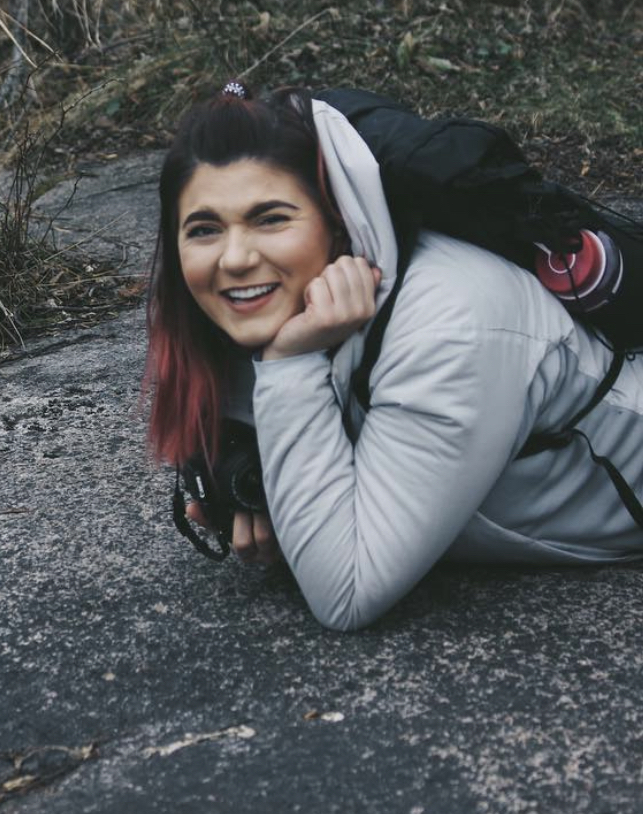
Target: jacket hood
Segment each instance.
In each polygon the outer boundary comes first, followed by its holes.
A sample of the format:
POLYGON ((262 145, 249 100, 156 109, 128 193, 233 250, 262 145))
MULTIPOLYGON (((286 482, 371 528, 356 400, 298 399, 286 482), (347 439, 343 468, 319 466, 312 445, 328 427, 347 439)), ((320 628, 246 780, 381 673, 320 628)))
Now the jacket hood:
POLYGON ((342 113, 325 102, 313 98, 312 103, 315 126, 332 188, 351 240, 353 255, 362 256, 382 270, 382 279, 377 296, 378 308, 386 298, 395 280, 397 264, 397 248, 396 239, 380 176, 379 165, 363 139, 342 113))
MULTIPOLYGON (((380 308, 393 287, 397 269, 397 242, 380 176, 379 165, 363 139, 342 113, 325 102, 312 99, 314 121, 332 189, 349 235, 353 255, 364 257, 382 271, 382 278, 376 294, 376 310, 380 308)), ((338 350, 333 361, 334 385, 339 398, 344 404, 350 385, 350 376, 361 360, 366 335, 371 322, 347 340, 338 350)))

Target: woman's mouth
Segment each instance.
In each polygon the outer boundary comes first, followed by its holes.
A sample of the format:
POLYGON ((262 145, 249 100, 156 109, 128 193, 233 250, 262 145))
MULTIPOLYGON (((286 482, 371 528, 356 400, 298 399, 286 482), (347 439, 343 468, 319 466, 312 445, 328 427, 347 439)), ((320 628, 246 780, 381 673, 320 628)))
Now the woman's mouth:
POLYGON ((253 310, 264 305, 278 287, 278 283, 267 284, 244 287, 230 288, 220 292, 235 308, 235 310, 253 310))

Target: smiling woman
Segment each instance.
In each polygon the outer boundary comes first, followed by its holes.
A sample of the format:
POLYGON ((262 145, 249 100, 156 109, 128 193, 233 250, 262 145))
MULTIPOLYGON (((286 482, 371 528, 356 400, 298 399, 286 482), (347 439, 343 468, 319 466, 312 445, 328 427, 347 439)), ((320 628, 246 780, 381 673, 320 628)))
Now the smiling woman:
MULTIPOLYGON (((442 557, 490 562, 555 563, 623 562, 643 557, 643 532, 605 474, 591 462, 582 438, 590 437, 640 496, 643 491, 639 451, 643 445, 643 365, 638 355, 615 367, 609 343, 575 319, 537 280, 510 260, 441 232, 417 228, 424 203, 398 183, 395 227, 374 154, 337 107, 302 91, 286 90, 259 101, 236 82, 185 118, 162 169, 159 245, 150 289, 148 379, 153 387, 150 434, 157 455, 190 471, 189 459, 201 452, 208 465, 193 480, 196 500, 186 511, 196 521, 220 524, 219 515, 203 512, 209 494, 203 483, 240 451, 224 428, 239 421, 257 440, 262 470, 242 500, 241 467, 216 489, 233 493, 232 545, 244 560, 267 563, 284 556, 314 613, 325 626, 345 630, 367 625, 403 596, 442 557), (365 336, 383 313, 389 320, 362 399, 355 382, 370 348, 365 336), (567 433, 563 443, 525 456, 528 439, 578 426, 583 433, 567 433)), ((369 113, 375 145, 389 139, 403 167, 413 151, 401 149, 411 118, 394 103, 357 92, 355 105, 369 113)), ((440 223, 441 200, 432 200, 432 217, 440 223)), ((439 175, 450 155, 433 157, 439 175)), ((330 94, 341 103, 351 91, 330 94)))

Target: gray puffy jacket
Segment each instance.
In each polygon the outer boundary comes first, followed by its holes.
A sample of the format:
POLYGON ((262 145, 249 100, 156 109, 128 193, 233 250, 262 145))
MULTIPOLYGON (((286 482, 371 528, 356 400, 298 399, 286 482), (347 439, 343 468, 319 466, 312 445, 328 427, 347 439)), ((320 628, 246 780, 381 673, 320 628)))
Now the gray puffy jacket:
MULTIPOLYGON (((328 628, 355 629, 371 622, 404 595, 442 556, 486 562, 547 563, 623 562, 643 556, 643 533, 634 523, 604 472, 593 464, 581 438, 565 448, 514 461, 530 433, 560 428, 590 399, 610 364, 611 353, 576 323, 535 278, 485 250, 436 233, 424 232, 420 237, 371 376, 371 408, 366 416, 350 393, 350 377, 362 354, 364 330, 351 337, 330 360, 323 352, 255 364, 253 407, 271 516, 281 548, 315 616, 328 628)), ((364 255, 384 271, 377 304, 382 304, 394 280, 396 261, 395 240, 375 161, 361 138, 341 114, 323 102, 314 101, 315 120, 334 191, 352 239, 354 253, 364 255)), ((626 363, 613 390, 580 424, 598 453, 610 456, 639 497, 643 497, 643 358, 626 363)))

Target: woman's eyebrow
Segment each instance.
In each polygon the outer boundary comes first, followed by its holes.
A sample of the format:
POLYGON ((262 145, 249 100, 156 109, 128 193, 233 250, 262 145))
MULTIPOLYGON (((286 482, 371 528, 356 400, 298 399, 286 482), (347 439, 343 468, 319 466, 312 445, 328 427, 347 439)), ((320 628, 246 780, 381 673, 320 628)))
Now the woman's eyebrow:
MULTIPOLYGON (((258 203, 252 206, 244 215, 244 220, 251 220, 274 208, 287 208, 295 210, 300 208, 292 203, 275 199, 258 203)), ((220 216, 215 210, 199 210, 191 213, 187 216, 181 227, 184 228, 194 221, 207 222, 218 222, 222 220, 220 216)))
POLYGON ((181 227, 184 228, 191 223, 195 221, 219 221, 220 219, 219 215, 215 212, 211 210, 199 210, 191 213, 186 217, 181 227))
POLYGON ((245 219, 251 220, 274 208, 287 208, 295 210, 300 209, 296 205, 282 200, 268 200, 270 201, 261 202, 250 208, 245 214, 245 219))

